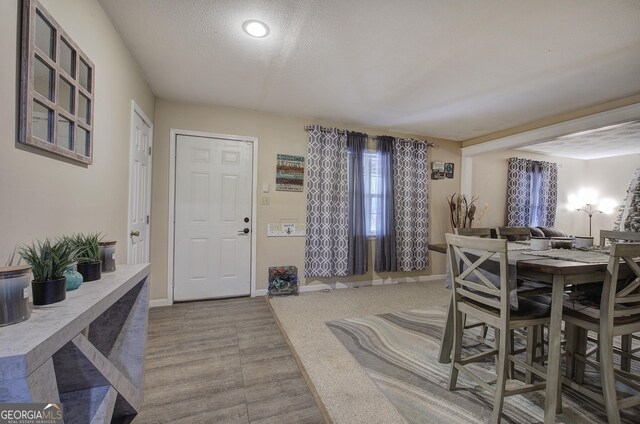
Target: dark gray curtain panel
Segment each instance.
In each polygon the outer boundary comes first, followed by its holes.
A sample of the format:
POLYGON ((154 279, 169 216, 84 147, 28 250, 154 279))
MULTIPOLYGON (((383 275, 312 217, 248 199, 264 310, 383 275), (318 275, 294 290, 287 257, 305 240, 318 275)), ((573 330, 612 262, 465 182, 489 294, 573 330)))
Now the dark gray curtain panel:
POLYGON ((396 242, 394 210, 393 172, 393 145, 395 141, 394 137, 384 136, 377 137, 376 149, 379 160, 379 171, 378 188, 377 192, 382 194, 382 200, 377 204, 377 210, 375 256, 374 268, 376 272, 392 272, 397 271, 396 242))
POLYGON ((364 155, 367 150, 367 143, 368 139, 366 134, 348 131, 347 136, 348 166, 348 242, 349 249, 348 256, 348 275, 358 275, 367 273, 368 247, 368 239, 366 233, 365 226, 366 218, 365 214, 364 155))
POLYGON ((428 252, 429 220, 428 211, 428 171, 427 144, 411 139, 402 139, 398 138, 394 144, 393 156, 394 160, 393 170, 394 174, 394 197, 397 267, 398 271, 424 270, 429 267, 428 252))
POLYGON ((305 252, 305 277, 322 277, 345 276, 349 273, 348 200, 347 167, 347 135, 334 128, 326 129, 314 125, 308 133, 307 178, 307 228, 305 252))

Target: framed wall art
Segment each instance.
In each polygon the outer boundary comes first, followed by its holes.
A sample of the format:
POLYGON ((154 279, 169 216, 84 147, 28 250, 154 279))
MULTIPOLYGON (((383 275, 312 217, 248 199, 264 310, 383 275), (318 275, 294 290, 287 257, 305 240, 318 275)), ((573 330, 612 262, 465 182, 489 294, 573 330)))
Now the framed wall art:
POLYGON ((276 177, 276 191, 302 192, 304 188, 304 156, 297 156, 282 154, 277 154, 276 177))
POLYGON ((454 176, 454 163, 445 163, 444 166, 444 173, 446 178, 453 178, 454 176))

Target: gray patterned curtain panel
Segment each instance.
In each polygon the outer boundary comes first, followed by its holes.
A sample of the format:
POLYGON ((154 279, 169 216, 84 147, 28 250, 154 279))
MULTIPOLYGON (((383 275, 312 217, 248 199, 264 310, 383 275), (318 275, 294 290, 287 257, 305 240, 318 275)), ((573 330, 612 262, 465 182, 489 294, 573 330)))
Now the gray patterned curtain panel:
POLYGON ((305 254, 305 277, 322 277, 345 276, 349 273, 348 200, 347 169, 347 135, 334 128, 324 130, 318 126, 313 126, 308 133, 307 178, 307 228, 305 254))
POLYGON ((507 226, 514 226, 554 227, 557 205, 557 164, 548 162, 531 160, 513 157, 508 159, 507 206, 507 226))
POLYGON ((397 139, 393 151, 394 195, 397 271, 403 271, 422 270, 427 269, 429 265, 427 248, 429 231, 428 218, 428 169, 427 144, 410 139, 397 139))

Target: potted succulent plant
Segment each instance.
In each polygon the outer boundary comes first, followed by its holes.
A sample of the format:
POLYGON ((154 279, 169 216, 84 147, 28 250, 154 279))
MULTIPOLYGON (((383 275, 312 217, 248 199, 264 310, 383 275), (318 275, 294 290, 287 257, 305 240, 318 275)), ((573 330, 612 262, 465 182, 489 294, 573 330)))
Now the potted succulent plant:
POLYGON ((33 305, 46 305, 62 301, 66 298, 66 279, 64 276, 65 269, 74 262, 75 258, 76 252, 72 246, 62 240, 59 240, 52 244, 48 237, 44 242, 38 241, 34 242, 30 245, 22 246, 19 250, 20 255, 32 268, 33 279, 32 283, 33 305))
POLYGON ((91 233, 89 234, 75 234, 64 238, 65 242, 69 244, 76 252, 77 270, 83 277, 84 282, 99 280, 101 277, 101 255, 99 243, 102 237, 100 233, 91 233))

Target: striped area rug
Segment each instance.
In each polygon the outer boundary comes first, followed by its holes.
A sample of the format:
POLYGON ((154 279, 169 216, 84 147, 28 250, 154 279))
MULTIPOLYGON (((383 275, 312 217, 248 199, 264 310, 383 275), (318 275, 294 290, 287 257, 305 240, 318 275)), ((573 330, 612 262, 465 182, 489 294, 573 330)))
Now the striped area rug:
MULTIPOLYGON (((459 374, 457 390, 451 392, 447 391, 450 365, 437 363, 437 357, 446 311, 445 307, 439 307, 326 322, 327 326, 367 373, 377 386, 409 423, 487 423, 491 416, 493 400, 488 393, 479 388, 463 375, 459 374)), ((539 423, 543 421, 544 391, 506 397, 503 410, 502 423, 539 423)), ((563 413, 558 416, 558 421, 566 423, 606 423, 607 419, 602 407, 571 389, 563 388, 563 413)), ((640 416, 640 407, 623 411, 623 423, 637 423, 640 416)), ((489 359, 483 364, 478 364, 477 369, 488 381, 494 368, 493 359, 489 359)), ((465 338, 463 355, 471 353, 479 343, 472 338, 465 338)))

